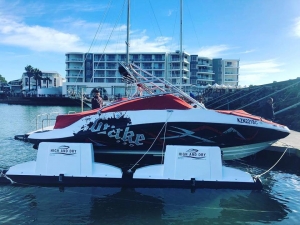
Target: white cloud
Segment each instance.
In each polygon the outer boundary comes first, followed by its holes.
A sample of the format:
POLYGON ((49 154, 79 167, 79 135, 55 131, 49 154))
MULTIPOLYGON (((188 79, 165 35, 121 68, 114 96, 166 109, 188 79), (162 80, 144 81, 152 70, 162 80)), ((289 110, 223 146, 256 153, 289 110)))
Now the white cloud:
POLYGON ((296 18, 293 30, 295 32, 293 32, 295 36, 300 37, 300 17, 296 18))
POLYGON ((241 54, 246 54, 251 53, 257 51, 254 49, 250 49, 252 50, 246 50, 242 52, 238 53, 241 54))
POLYGON ((168 12, 167 16, 171 16, 173 13, 175 11, 170 9, 168 12))
POLYGON ((0 17, 0 43, 15 46, 19 46, 30 49, 34 51, 45 51, 56 52, 79 51, 83 51, 86 49, 81 42, 80 38, 76 35, 62 32, 54 29, 40 26, 29 26, 23 23, 8 19, 9 18, 0 17))
POLYGON ((269 59, 271 60, 267 60, 256 62, 241 62, 240 67, 240 77, 239 75, 240 84, 244 85, 245 84, 249 85, 250 84, 257 85, 261 84, 270 83, 277 80, 279 76, 276 76, 276 73, 279 74, 284 71, 279 67, 283 66, 283 64, 277 63, 275 59, 269 59))
MULTIPOLYGON (((170 38, 166 37, 159 37, 152 41, 148 39, 150 38, 146 35, 141 36, 137 35, 137 36, 131 38, 129 51, 132 52, 163 52, 170 51, 169 47, 167 46, 168 42, 169 44, 170 38)), ((125 44, 125 38, 124 41, 122 41, 118 43, 116 42, 108 45, 106 49, 106 52, 125 52, 126 45, 125 44)), ((98 48, 101 49, 101 47, 98 48)))
POLYGON ((218 45, 216 46, 207 46, 200 48, 200 50, 196 53, 200 56, 212 58, 216 57, 220 57, 221 53, 230 49, 229 46, 225 45, 218 45))
POLYGON ((75 3, 77 2, 71 3, 67 2, 69 3, 62 4, 58 4, 56 10, 56 12, 64 11, 68 11, 85 12, 99 12, 104 10, 104 9, 108 7, 106 5, 102 5, 101 2, 99 2, 96 4, 88 4, 86 1, 84 4, 81 2, 75 3))
MULTIPOLYGON (((99 25, 95 23, 88 23, 83 20, 72 20, 71 18, 67 18, 55 21, 55 24, 60 24, 60 30, 48 27, 44 27, 39 25, 30 26, 22 22, 6 17, 0 15, 0 44, 23 47, 38 52, 54 52, 63 53, 73 51, 86 52, 91 44, 99 25), (59 31, 61 30, 69 30, 67 31, 59 31)), ((120 25, 114 28, 109 24, 102 24, 90 51, 97 52, 110 52, 114 51, 119 52, 124 52, 126 48, 125 44, 126 36, 126 25, 120 25)), ((149 40, 146 30, 132 30, 130 33, 130 51, 144 51, 154 52, 169 51, 170 48, 166 46, 170 42, 171 38, 167 37, 158 37, 154 40, 149 40)))

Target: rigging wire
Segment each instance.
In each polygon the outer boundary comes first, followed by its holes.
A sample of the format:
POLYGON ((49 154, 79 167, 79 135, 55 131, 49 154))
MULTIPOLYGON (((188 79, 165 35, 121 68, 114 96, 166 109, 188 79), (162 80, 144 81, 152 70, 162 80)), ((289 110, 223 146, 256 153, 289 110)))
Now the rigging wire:
POLYGON ((175 19, 173 27, 172 39, 171 46, 175 45, 174 40, 175 40, 174 36, 175 38, 175 29, 177 22, 178 15, 178 11, 176 11, 175 19))
POLYGON ((200 42, 196 31, 194 21, 195 21, 192 17, 192 15, 189 8, 189 4, 186 4, 188 9, 189 17, 190 15, 192 25, 195 33, 196 39, 198 43, 198 44, 200 48, 200 42))
MULTIPOLYGON (((89 48, 87 52, 88 53, 91 51, 93 44, 94 44, 99 32, 100 31, 101 31, 103 26, 103 22, 100 22, 98 26, 95 34, 89 48)), ((110 0, 109 4, 107 5, 105 13, 104 13, 102 18, 101 21, 105 21, 105 19, 107 15, 111 5, 112 1, 113 0, 110 0)), ((81 69, 78 73, 77 78, 76 76, 76 81, 74 82, 77 82, 79 78, 81 73, 82 73, 83 76, 83 69, 81 69)), ((85 62, 87 58, 88 54, 87 55, 86 53, 84 60, 82 61, 85 62)))
POLYGON ((141 161, 150 150, 158 138, 160 134, 167 124, 169 119, 170 119, 171 116, 173 111, 169 111, 171 112, 167 119, 166 120, 166 121, 156 137, 153 142, 149 148, 136 163, 127 171, 130 173, 131 173, 133 168, 141 161))
MULTIPOLYGON (((105 46, 103 50, 100 58, 99 59, 98 63, 96 65, 97 68, 99 64, 107 47, 112 35, 115 30, 118 23, 121 17, 121 16, 123 13, 125 6, 126 0, 124 0, 123 3, 122 9, 117 18, 113 27, 113 28, 110 33, 108 40, 106 42, 105 46)), ((93 72, 90 82, 91 82, 94 77, 95 70, 94 68, 93 72)))
POLYGON ((291 87, 300 83, 300 81, 297 82, 286 87, 280 90, 270 94, 264 97, 253 102, 239 108, 237 109, 242 109, 259 101, 266 98, 271 96, 282 91, 291 87))
POLYGON ((164 158, 164 153, 163 152, 165 148, 165 140, 167 128, 167 124, 166 124, 164 132, 164 135, 162 149, 162 157, 161 164, 163 164, 164 158))
MULTIPOLYGON (((240 98, 233 99, 232 101, 226 102, 226 103, 215 108, 216 109, 217 109, 223 106, 235 101, 246 96, 251 94, 259 90, 265 88, 263 87, 260 88, 255 90, 251 92, 239 97, 240 98)), ((241 109, 240 107, 239 109, 241 109)))
POLYGON ((154 11, 150 0, 148 0, 149 3, 154 16, 156 22, 159 30, 160 35, 163 36, 158 22, 156 15, 154 11))
MULTIPOLYGON (((109 5, 108 5, 107 9, 104 14, 103 17, 103 19, 101 20, 105 21, 105 20, 110 8, 112 7, 110 7, 111 3, 111 0, 109 5)), ((98 61, 96 65, 94 66, 93 64, 93 68, 98 67, 100 62, 102 58, 102 54, 98 61)), ((94 75, 95 69, 93 69, 92 78, 91 76, 90 82, 92 82, 94 78, 94 75)), ((97 35, 98 37, 99 32, 98 32, 100 25, 99 26, 97 30, 96 34, 92 43, 93 43, 96 37, 97 35)), ((101 30, 100 31, 103 29, 103 25, 104 21, 101 26, 101 30)), ((92 45, 91 46, 89 50, 91 49, 92 45)), ((100 49, 100 44, 99 47, 100 49)), ((95 52, 97 52, 96 50, 95 52)))

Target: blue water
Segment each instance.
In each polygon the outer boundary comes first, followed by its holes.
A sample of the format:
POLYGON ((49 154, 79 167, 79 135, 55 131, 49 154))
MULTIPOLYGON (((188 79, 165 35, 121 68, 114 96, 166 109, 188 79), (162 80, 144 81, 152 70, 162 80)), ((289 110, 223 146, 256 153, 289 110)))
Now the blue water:
MULTIPOLYGON (((262 177, 264 190, 258 191, 197 189, 194 193, 189 190, 175 189, 162 189, 138 188, 132 189, 89 187, 67 187, 63 188, 31 186, 24 184, 4 185, 0 186, 0 224, 7 224, 294 224, 298 224, 300 219, 300 190, 299 165, 288 165, 283 167, 275 168, 269 173, 262 177)), ((0 121, 1 126, 0 133, 0 168, 6 169, 15 164, 36 159, 36 153, 31 144, 15 140, 13 135, 22 134, 35 129, 36 114, 55 112, 66 113, 70 111, 80 111, 80 108, 23 106, 0 104, 0 121)), ((263 164, 253 159, 250 164, 238 164, 234 165, 255 174, 259 174, 270 168, 272 163, 263 164)))

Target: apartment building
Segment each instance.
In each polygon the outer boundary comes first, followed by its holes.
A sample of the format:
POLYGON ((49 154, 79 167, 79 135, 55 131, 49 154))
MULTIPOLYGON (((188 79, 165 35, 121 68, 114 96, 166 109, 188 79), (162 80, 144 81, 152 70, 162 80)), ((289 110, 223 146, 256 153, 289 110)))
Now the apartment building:
POLYGON ((222 60, 222 66, 223 82, 222 84, 229 86, 238 86, 239 78, 239 60, 231 59, 225 59, 227 60, 222 60))
MULTIPOLYGON (((166 79, 172 84, 182 88, 184 91, 189 92, 195 88, 204 88, 208 84, 213 85, 214 83, 225 84, 238 85, 238 78, 239 60, 232 60, 212 59, 205 57, 201 57, 183 52, 181 60, 179 51, 167 53, 166 52, 140 53, 133 53, 129 54, 129 61, 133 62, 144 70, 153 75, 159 77, 166 79), (218 63, 218 71, 214 68, 216 63, 218 63)), ((70 52, 66 54, 66 82, 63 86, 63 94, 68 95, 81 95, 81 93, 89 95, 93 88, 100 88, 104 90, 107 95, 125 95, 125 86, 121 76, 118 71, 119 62, 126 62, 126 54, 116 53, 104 53, 106 54, 93 53, 70 52)), ((137 71, 144 75, 143 71, 137 71)))

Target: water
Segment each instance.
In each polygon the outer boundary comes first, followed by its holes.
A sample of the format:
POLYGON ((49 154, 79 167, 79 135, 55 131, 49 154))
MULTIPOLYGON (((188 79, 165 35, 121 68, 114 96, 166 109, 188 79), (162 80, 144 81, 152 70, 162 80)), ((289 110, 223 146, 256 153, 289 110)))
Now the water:
MULTIPOLYGON (((31 186, 24 184, 0 186, 0 223, 5 224, 267 224, 298 224, 300 217, 300 199, 299 194, 300 186, 299 169, 294 169, 296 165, 277 167, 263 177, 264 189, 260 191, 224 190, 198 189, 193 193, 189 190, 174 189, 144 188, 128 189, 92 187, 47 187, 31 186)), ((80 112, 80 108, 23 106, 0 104, 1 119, 0 140, 0 168, 6 169, 15 164, 35 159, 36 153, 31 144, 15 140, 13 135, 22 134, 35 129, 35 119, 37 114, 55 112, 66 113, 70 111, 80 112)), ((252 160, 249 166, 239 164, 235 165, 243 169, 247 169, 254 174, 259 174, 271 167, 272 163, 268 162, 262 163, 258 160, 252 160)))

